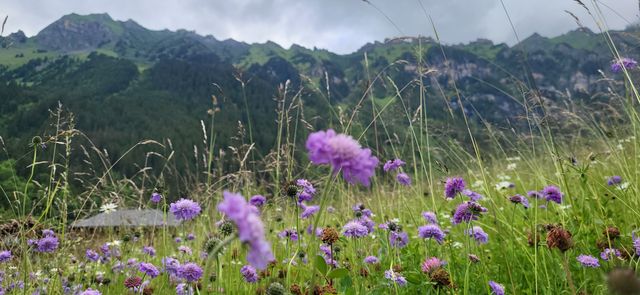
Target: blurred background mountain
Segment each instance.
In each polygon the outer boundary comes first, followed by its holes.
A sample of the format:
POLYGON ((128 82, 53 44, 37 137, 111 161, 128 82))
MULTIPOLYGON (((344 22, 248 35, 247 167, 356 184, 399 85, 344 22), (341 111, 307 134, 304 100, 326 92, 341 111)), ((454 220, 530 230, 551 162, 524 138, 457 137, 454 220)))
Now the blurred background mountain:
MULTIPOLYGON (((194 147, 202 143, 203 134, 201 120, 209 126, 211 112, 217 108, 215 119, 217 149, 232 145, 239 123, 253 130, 251 136, 261 154, 266 155, 275 145, 277 129, 276 111, 280 85, 290 80, 288 96, 299 95, 305 122, 317 129, 333 126, 357 110, 353 129, 365 134, 364 141, 383 145, 396 135, 405 136, 408 116, 414 116, 420 99, 418 82, 424 84, 427 110, 432 135, 465 141, 467 131, 462 122, 461 109, 467 114, 473 126, 490 126, 510 132, 526 131, 528 126, 522 115, 535 110, 540 98, 551 107, 555 104, 596 105, 600 103, 607 104, 612 85, 606 78, 612 57, 604 35, 582 28, 551 39, 535 34, 512 46, 480 40, 466 44, 442 45, 430 38, 405 37, 367 44, 352 54, 339 55, 325 50, 294 45, 286 49, 274 43, 253 44, 199 35, 190 31, 148 30, 132 20, 116 21, 106 14, 77 15, 71 14, 58 19, 31 38, 19 31, 2 38, 0 53, 0 133, 12 154, 20 154, 36 135, 51 133, 50 111, 57 108, 59 102, 74 115, 75 127, 89 136, 97 148, 107 150, 111 159, 118 159, 136 142, 144 139, 171 140, 177 162, 189 170, 188 158, 193 157, 194 147), (376 134, 370 127, 372 114, 383 108, 384 130, 376 134), (402 100, 395 97, 399 90, 402 100), (217 98, 215 106, 211 95, 217 98)), ((640 43, 639 27, 629 27, 625 30, 609 32, 621 54, 635 57, 640 43)), ((141 155, 124 158, 115 169, 125 174, 135 173, 141 155)), ((301 139, 307 131, 300 127, 301 139)))

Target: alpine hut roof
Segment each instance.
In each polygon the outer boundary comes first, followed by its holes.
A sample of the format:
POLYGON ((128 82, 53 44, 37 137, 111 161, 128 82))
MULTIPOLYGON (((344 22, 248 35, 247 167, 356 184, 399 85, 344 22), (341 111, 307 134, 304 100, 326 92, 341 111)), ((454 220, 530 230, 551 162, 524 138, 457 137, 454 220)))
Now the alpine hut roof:
POLYGON ((171 214, 167 214, 165 223, 165 220, 163 212, 155 209, 124 209, 111 212, 104 212, 91 217, 74 222, 71 226, 76 228, 117 227, 143 227, 172 226, 176 226, 181 223, 171 214))

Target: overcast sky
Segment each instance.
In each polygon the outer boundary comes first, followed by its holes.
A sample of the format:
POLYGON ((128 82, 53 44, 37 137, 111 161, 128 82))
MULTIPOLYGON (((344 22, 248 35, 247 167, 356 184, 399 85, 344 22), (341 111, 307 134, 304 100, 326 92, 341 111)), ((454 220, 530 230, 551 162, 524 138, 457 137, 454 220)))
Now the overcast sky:
MULTIPOLYGON (((367 42, 403 35, 433 36, 433 30, 426 15, 432 17, 441 40, 447 43, 467 42, 482 38, 513 44, 516 40, 500 0, 369 0, 372 5, 360 0, 148 0, 0 0, 0 15, 10 15, 5 31, 12 32, 21 28, 29 37, 65 14, 109 13, 116 20, 132 19, 149 29, 188 29, 204 35, 210 34, 219 39, 231 38, 251 43, 271 40, 287 48, 293 43, 309 47, 325 48, 340 53, 348 53, 356 50, 367 42)), ((568 10, 577 15, 585 26, 598 30, 595 21, 573 0, 502 0, 521 39, 535 32, 548 36, 559 35, 577 27, 575 20, 564 11, 568 10)), ((598 0, 608 26, 613 29, 622 29, 627 25, 638 21, 638 0, 598 0)), ((581 0, 592 9, 594 0, 581 0)))

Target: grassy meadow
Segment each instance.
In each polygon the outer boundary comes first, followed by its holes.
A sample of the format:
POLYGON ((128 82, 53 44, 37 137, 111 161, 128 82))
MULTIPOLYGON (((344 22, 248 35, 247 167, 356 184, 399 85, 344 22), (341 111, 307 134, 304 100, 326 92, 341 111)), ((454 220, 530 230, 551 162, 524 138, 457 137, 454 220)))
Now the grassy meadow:
MULTIPOLYGON (((206 121, 202 121, 202 144, 194 148, 193 172, 178 172, 171 141, 147 140, 132 144, 130 150, 114 159, 106 151, 90 145, 78 147, 74 142, 91 140, 74 127, 74 116, 60 108, 51 112, 52 136, 35 136, 22 157, 30 160, 28 179, 22 183, 15 175, 1 175, 0 196, 11 204, 11 218, 0 217, 0 294, 490 294, 639 294, 640 230, 639 165, 640 157, 640 97, 634 79, 638 64, 624 61, 606 32, 601 34, 610 46, 614 68, 602 70, 603 80, 613 85, 606 105, 548 104, 534 83, 522 81, 521 94, 514 97, 526 112, 526 131, 471 124, 464 109, 445 110, 465 128, 466 138, 452 138, 430 125, 426 101, 451 98, 420 95, 418 107, 410 108, 402 90, 409 86, 424 90, 423 78, 431 75, 428 64, 417 54, 420 78, 395 87, 398 95, 381 99, 366 91, 357 107, 348 113, 338 104, 331 109, 336 118, 327 128, 316 128, 301 115, 300 93, 282 84, 273 117, 278 129, 271 154, 259 154, 252 143, 252 136, 260 131, 260 126, 238 124, 236 147, 217 146, 216 97, 206 121), (73 229, 70 225, 81 218, 125 208, 156 209, 181 221, 179 226, 100 228, 73 229), (134 176, 125 177, 113 171, 121 159, 142 150, 147 156, 134 176), (403 134, 388 131, 384 119, 390 109, 405 111, 393 115, 407 124, 403 134), (353 123, 363 107, 372 110, 368 126, 353 123), (85 159, 87 171, 72 171, 68 165, 73 157, 85 159), (82 193, 69 188, 71 182, 82 174, 82 193), (80 209, 69 212, 70 203, 79 204, 80 209), (36 205, 27 202, 28 196, 36 196, 36 205), (370 140, 370 132, 385 141, 370 140)), ((441 87, 458 93, 455 82, 441 87)), ((264 60, 260 52, 254 52, 256 62, 264 60)), ((372 72, 371 80, 387 79, 372 72)), ((310 90, 322 92, 322 84, 310 90)), ((452 98, 462 104, 460 94, 452 98)))

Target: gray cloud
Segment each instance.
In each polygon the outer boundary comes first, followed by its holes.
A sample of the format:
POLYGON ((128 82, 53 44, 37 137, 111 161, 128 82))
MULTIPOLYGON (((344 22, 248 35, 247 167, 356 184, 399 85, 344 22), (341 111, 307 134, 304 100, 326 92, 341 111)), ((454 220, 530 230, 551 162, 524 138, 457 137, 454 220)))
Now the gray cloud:
MULTIPOLYGON (((132 19, 151 29, 182 29, 194 30, 201 34, 210 34, 219 39, 231 38, 247 42, 263 42, 271 40, 287 47, 294 43, 309 47, 325 48, 341 53, 351 52, 368 42, 401 35, 416 35, 433 36, 433 29, 427 16, 431 16, 442 41, 448 43, 468 42, 480 38, 513 44, 516 40, 500 0, 369 0, 396 24, 400 32, 374 7, 361 0, 191 0, 174 1, 146 0, 133 1, 129 0, 29 0, 11 1, 5 0, 0 9, 0 14, 10 15, 6 31, 14 31, 21 29, 29 35, 33 35, 43 28, 63 15, 74 12, 81 14, 107 12, 116 20, 132 19)), ((598 31, 596 21, 573 0, 503 0, 507 10, 521 39, 537 32, 545 36, 555 36, 576 28, 576 23, 564 10, 570 11, 579 17, 584 25, 598 31)), ((597 1, 609 28, 620 29, 638 21, 638 2, 634 0, 582 0, 595 12, 594 1, 597 1)))

